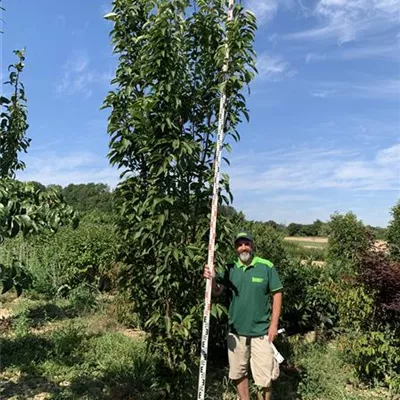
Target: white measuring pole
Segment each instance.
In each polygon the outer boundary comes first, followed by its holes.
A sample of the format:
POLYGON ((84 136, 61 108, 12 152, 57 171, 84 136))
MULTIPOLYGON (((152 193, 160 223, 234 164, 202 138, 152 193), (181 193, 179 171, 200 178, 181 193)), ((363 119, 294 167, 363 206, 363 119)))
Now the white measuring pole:
MULTIPOLYGON (((218 197, 220 174, 220 170, 221 158, 224 134, 224 127, 226 112, 226 93, 224 85, 221 94, 219 116, 218 134, 214 167, 213 194, 211 212, 210 231, 208 253, 208 260, 207 264, 211 274, 214 275, 214 262, 215 240, 218 205, 218 197)), ((205 394, 205 390, 208 347, 210 320, 211 303, 212 283, 212 279, 207 279, 206 283, 205 302, 203 321, 201 345, 201 356, 200 363, 197 400, 204 400, 205 394)), ((228 13, 227 22, 231 21, 233 17, 234 0, 229 0, 228 13)), ((226 56, 223 71, 225 73, 224 80, 226 76, 228 70, 229 50, 228 44, 226 44, 226 56)))

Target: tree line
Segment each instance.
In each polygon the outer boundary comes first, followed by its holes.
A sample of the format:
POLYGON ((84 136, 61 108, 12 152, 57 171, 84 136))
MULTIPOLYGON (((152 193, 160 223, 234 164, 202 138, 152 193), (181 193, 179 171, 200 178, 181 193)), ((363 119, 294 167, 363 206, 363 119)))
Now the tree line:
MULTIPOLYGON (((46 186, 39 182, 33 181, 29 182, 38 190, 56 189, 61 195, 66 203, 71 206, 77 211, 85 213, 85 212, 98 211, 108 213, 114 213, 114 192, 107 184, 101 183, 89 183, 75 184, 71 183, 64 187, 63 186, 54 184, 46 186)), ((310 224, 304 224, 293 222, 287 224, 270 220, 260 222, 287 236, 300 237, 327 237, 329 234, 330 225, 329 221, 323 221, 317 219, 310 224)), ((227 205, 221 205, 220 210, 220 214, 229 218, 233 218, 241 220, 246 220, 245 214, 241 211, 237 211, 233 206, 227 205)), ((366 225, 376 240, 386 240, 387 232, 387 227, 383 227, 366 225)))

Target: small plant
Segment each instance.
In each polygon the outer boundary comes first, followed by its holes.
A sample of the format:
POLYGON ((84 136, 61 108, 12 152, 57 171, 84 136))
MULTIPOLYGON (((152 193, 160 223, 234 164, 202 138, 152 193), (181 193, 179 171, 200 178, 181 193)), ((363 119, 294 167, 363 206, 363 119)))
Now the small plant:
POLYGON ((12 326, 12 332, 15 337, 24 337, 28 335, 31 326, 28 315, 29 314, 29 310, 27 309, 23 309, 13 321, 12 326))
POLYGON ((52 343, 52 347, 51 356, 58 359, 71 360, 68 362, 73 362, 72 360, 74 356, 80 354, 79 348, 86 339, 85 330, 83 326, 75 325, 71 323, 61 329, 56 330, 50 333, 50 342, 52 343))
POLYGON ((101 303, 99 295, 100 294, 97 288, 87 284, 83 284, 74 288, 70 291, 68 295, 68 299, 70 303, 73 310, 79 314, 83 314, 101 308, 101 303))

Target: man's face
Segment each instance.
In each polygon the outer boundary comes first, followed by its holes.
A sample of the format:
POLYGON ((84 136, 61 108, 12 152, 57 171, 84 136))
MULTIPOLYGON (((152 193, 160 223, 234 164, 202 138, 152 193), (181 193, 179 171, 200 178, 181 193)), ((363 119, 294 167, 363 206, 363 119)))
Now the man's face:
POLYGON ((237 253, 242 262, 247 262, 251 260, 253 252, 254 246, 252 242, 247 239, 240 239, 236 241, 235 246, 236 253, 237 253))

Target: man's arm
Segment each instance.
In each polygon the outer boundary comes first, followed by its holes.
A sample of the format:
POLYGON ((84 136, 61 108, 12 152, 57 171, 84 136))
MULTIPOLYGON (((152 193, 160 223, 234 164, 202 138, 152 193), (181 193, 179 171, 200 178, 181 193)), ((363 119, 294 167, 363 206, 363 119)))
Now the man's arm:
POLYGON ((278 328, 279 320, 281 312, 282 300, 282 291, 276 291, 278 292, 273 292, 272 296, 273 298, 271 323, 268 332, 268 339, 271 343, 272 342, 274 341, 278 334, 278 328))

